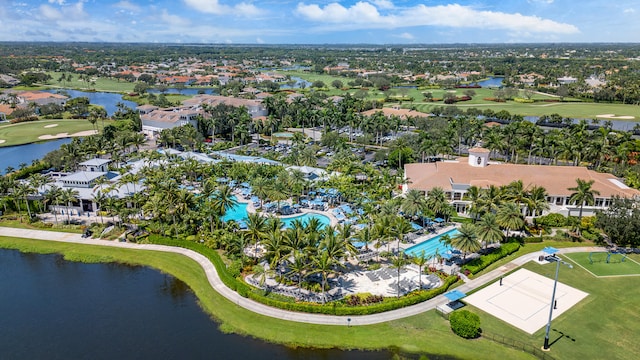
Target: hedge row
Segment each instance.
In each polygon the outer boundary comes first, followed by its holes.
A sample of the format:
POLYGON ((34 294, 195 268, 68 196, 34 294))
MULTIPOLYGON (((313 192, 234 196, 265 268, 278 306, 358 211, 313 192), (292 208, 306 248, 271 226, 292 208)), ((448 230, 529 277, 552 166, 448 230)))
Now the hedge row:
POLYGON ((497 250, 489 254, 480 256, 480 257, 473 260, 464 266, 462 270, 467 270, 473 274, 476 274, 484 269, 491 264, 515 252, 519 249, 520 245, 521 244, 512 242, 504 244, 497 250))
POLYGON ((335 315, 364 315, 384 312, 401 308, 422 302, 444 293, 453 284, 458 281, 457 276, 450 276, 445 279, 443 286, 434 289, 415 292, 398 299, 387 299, 383 302, 364 306, 350 306, 342 302, 331 302, 327 304, 322 304, 299 302, 286 302, 264 296, 262 290, 251 287, 243 281, 235 278, 228 273, 226 266, 216 251, 198 243, 172 239, 150 236, 149 241, 155 244, 186 248, 197 252, 208 258, 214 265, 220 278, 225 285, 240 295, 269 306, 285 310, 300 312, 335 315))

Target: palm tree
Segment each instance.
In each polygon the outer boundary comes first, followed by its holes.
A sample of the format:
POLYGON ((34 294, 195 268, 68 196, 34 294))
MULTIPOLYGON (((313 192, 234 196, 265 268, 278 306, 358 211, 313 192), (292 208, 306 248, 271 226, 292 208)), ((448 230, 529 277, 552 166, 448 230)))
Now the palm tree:
POLYGON ((410 189, 405 195, 401 205, 401 209, 407 216, 414 217, 420 215, 423 219, 423 226, 424 224, 424 216, 426 212, 427 206, 426 198, 422 192, 418 190, 414 189, 410 189))
POLYGON ((286 274, 290 276, 294 274, 297 275, 297 286, 300 290, 304 273, 308 270, 309 266, 306 260, 306 257, 301 253, 296 253, 294 256, 293 261, 289 263, 289 267, 290 271, 286 274))
MULTIPOLYGON (((61 193, 62 189, 55 185, 53 185, 47 189, 44 195, 44 199, 45 203, 50 203, 58 205, 58 203, 61 197, 61 193)), ((58 209, 54 209, 53 213, 56 225, 58 225, 57 214, 58 209)))
POLYGON ((322 292, 322 299, 323 305, 326 301, 325 290, 326 286, 327 278, 330 274, 334 272, 333 267, 335 264, 335 260, 329 255, 327 251, 322 251, 316 256, 312 258, 312 263, 315 269, 311 272, 321 274, 321 278, 322 280, 321 284, 322 292))
MULTIPOLYGON (((591 188, 595 181, 593 180, 586 181, 578 178, 576 180, 577 186, 567 189, 574 192, 570 195, 569 202, 572 204, 579 204, 580 208, 579 213, 579 220, 581 221, 583 213, 583 206, 586 204, 590 206, 593 206, 595 202, 595 195, 600 195, 600 192, 591 188)), ((579 227, 578 230, 579 233, 579 227)))
POLYGON ((425 251, 423 250, 416 256, 412 257, 411 262, 419 267, 419 289, 422 289, 422 283, 421 279, 422 271, 423 267, 427 264, 430 258, 425 255, 425 251))
POLYGON ((399 254, 391 258, 392 267, 391 265, 391 267, 397 270, 397 296, 399 299, 400 293, 400 277, 401 271, 407 264, 407 259, 404 253, 400 252, 399 254))
POLYGON ((507 237, 509 237, 509 232, 512 230, 517 230, 521 229, 525 225, 524 221, 521 208, 518 204, 512 202, 508 202, 500 206, 497 213, 496 219, 498 224, 503 227, 507 229, 507 237))
POLYGON ((540 186, 533 186, 529 191, 525 200, 525 203, 529 213, 531 213, 532 217, 534 218, 550 208, 547 198, 548 194, 545 188, 540 186))
POLYGON ((67 219, 69 224, 70 222, 70 210, 72 206, 73 202, 77 201, 77 197, 79 196, 79 192, 76 190, 72 188, 66 188, 62 190, 61 195, 61 201, 67 205, 67 219))
POLYGON ((404 239, 404 236, 412 231, 413 229, 411 225, 407 220, 403 218, 398 216, 393 222, 391 232, 396 237, 397 243, 397 248, 399 252, 400 241, 404 239))
POLYGON ((221 216, 224 216, 227 210, 232 208, 236 206, 238 202, 237 201, 233 193, 233 189, 226 185, 222 185, 218 190, 216 194, 216 198, 214 200, 214 205, 218 210, 221 216))
POLYGON ((434 213, 440 215, 444 215, 445 209, 449 204, 446 198, 446 195, 444 191, 441 187, 434 187, 428 192, 426 201, 428 208, 434 212, 434 213))
POLYGON ((267 219, 259 214, 255 213, 249 213, 248 218, 246 223, 247 225, 246 235, 250 243, 254 244, 255 248, 255 254, 257 257, 258 243, 266 237, 267 225, 267 219))
POLYGON ((485 245, 485 249, 489 243, 493 243, 501 241, 504 235, 500 228, 500 226, 497 221, 495 214, 491 213, 486 213, 477 224, 477 230, 478 240, 485 245))
POLYGON ((107 198, 107 195, 103 193, 99 188, 98 190, 94 192, 93 196, 93 200, 98 206, 98 210, 100 214, 101 222, 102 223, 104 223, 103 219, 102 208, 102 203, 103 205, 107 198))
POLYGON ((452 246, 457 249, 464 252, 462 253, 464 254, 463 258, 466 258, 467 253, 477 251, 482 247, 478 239, 477 229, 475 225, 467 223, 464 223, 458 230, 458 234, 454 235, 451 241, 452 246))

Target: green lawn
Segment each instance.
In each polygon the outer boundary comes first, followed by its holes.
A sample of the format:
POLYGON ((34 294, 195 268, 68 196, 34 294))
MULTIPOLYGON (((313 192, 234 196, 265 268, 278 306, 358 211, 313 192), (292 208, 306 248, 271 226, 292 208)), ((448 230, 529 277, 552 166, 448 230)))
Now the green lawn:
MULTIPOLYGON (((93 125, 87 120, 56 119, 58 120, 41 120, 30 122, 26 122, 15 124, 0 125, 0 140, 5 140, 0 147, 30 143, 47 140, 38 138, 44 135, 55 135, 64 133, 73 134, 84 131, 93 130, 93 125)), ((99 120, 96 125, 100 131, 102 125, 99 120)))
MULTIPOLYGON (((564 267, 560 269, 559 281, 588 293, 587 297, 567 312, 552 322, 550 337, 552 343, 550 355, 557 359, 598 359, 603 358, 636 360, 640 355, 640 344, 637 340, 637 335, 640 331, 640 314, 637 310, 637 300, 640 296, 640 277, 623 277, 595 278, 589 272, 575 265, 573 269, 564 267)), ((541 347, 544 341, 545 330, 544 326, 532 336, 502 321, 471 306, 466 307, 480 315, 483 330, 492 334, 505 336, 527 344, 534 344, 541 347)), ((523 267, 553 279, 555 272, 555 263, 540 265, 530 261, 523 267)), ((633 260, 640 260, 639 255, 632 255, 633 260)))
POLYGON ((79 74, 69 73, 65 73, 67 76, 72 75, 72 81, 58 82, 57 80, 61 77, 62 73, 58 72, 46 72, 53 78, 49 82, 47 87, 62 88, 68 88, 80 90, 88 90, 108 92, 128 93, 133 91, 135 84, 123 80, 119 81, 108 78, 96 77, 95 84, 91 84, 84 81, 79 81, 79 74))
POLYGON ((254 336, 271 342, 297 346, 328 348, 335 347, 350 349, 381 349, 398 348, 406 352, 448 355, 464 359, 494 359, 498 356, 507 359, 534 359, 533 356, 514 349, 503 347, 487 340, 464 340, 451 333, 448 322, 432 311, 405 319, 369 326, 328 326, 304 324, 274 319, 247 311, 233 304, 214 291, 205 278, 203 270, 196 262, 177 254, 51 242, 32 240, 0 237, 0 248, 8 248, 41 253, 62 252, 68 260, 92 262, 119 262, 150 266, 168 273, 187 283, 197 296, 203 309, 219 322, 222 331, 254 336))
POLYGON ((620 254, 613 254, 610 256, 609 263, 606 262, 608 255, 604 252, 598 252, 592 254, 591 258, 593 263, 590 262, 589 257, 590 253, 582 253, 566 254, 567 257, 576 264, 596 276, 613 276, 636 275, 640 275, 640 264, 633 259, 638 257, 632 255, 628 256, 622 261, 624 255, 620 254))

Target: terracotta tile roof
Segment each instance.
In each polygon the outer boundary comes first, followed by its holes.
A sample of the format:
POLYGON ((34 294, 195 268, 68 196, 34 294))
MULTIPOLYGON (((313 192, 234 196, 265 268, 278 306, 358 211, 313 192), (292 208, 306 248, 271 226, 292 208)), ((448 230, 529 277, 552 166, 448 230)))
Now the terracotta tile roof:
POLYGON ((525 187, 536 185, 544 187, 550 196, 568 196, 572 193, 568 188, 576 186, 576 179, 591 180, 595 181, 592 188, 600 192, 598 197, 607 198, 615 195, 625 197, 640 196, 640 191, 626 187, 613 174, 596 172, 583 167, 506 164, 497 164, 491 163, 485 167, 475 167, 468 165, 467 158, 460 158, 459 161, 448 161, 432 163, 418 163, 405 165, 406 176, 409 180, 408 189, 428 190, 436 187, 440 187, 446 190, 452 190, 452 183, 472 185, 484 188, 493 185, 499 186, 506 185, 515 180, 522 180, 525 187))
POLYGON ((370 117, 371 116, 378 112, 382 112, 386 117, 396 116, 403 117, 429 117, 429 114, 407 109, 381 108, 383 109, 373 109, 366 111, 362 112, 362 115, 370 117))

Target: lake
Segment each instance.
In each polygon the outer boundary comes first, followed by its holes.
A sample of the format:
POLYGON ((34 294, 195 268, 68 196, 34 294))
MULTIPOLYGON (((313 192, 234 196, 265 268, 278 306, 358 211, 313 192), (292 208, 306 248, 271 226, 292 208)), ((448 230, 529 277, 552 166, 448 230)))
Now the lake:
POLYGON ((499 87, 503 85, 503 77, 489 77, 488 79, 481 81, 475 83, 479 85, 484 88, 487 87, 499 87))
POLYGON ((5 171, 9 166, 17 170, 22 162, 30 166, 34 160, 40 159, 50 152, 59 148, 63 144, 70 143, 72 139, 70 138, 66 138, 37 143, 35 143, 5 147, 0 147, 0 174, 5 174, 5 171))
POLYGON ((0 308, 3 312, 0 322, 0 353, 4 359, 276 359, 374 359, 390 359, 393 355, 388 352, 375 352, 305 349, 293 349, 250 338, 220 332, 215 322, 198 306, 196 297, 184 283, 173 277, 148 268, 113 264, 86 264, 66 261, 59 255, 24 254, 13 250, 0 250, 0 290, 0 308))
MULTIPOLYGON (((165 92, 165 94, 176 94, 187 95, 191 96, 196 95, 200 93, 200 91, 204 91, 204 94, 217 94, 217 89, 213 88, 192 88, 188 87, 180 90, 176 88, 168 88, 165 92)), ((160 94, 160 91, 156 89, 151 88, 146 91, 154 94, 160 94)))
POLYGON ((67 89, 62 89, 58 90, 43 90, 47 92, 54 93, 58 92, 69 95, 72 98, 81 97, 85 97, 89 98, 90 103, 96 105, 100 105, 104 107, 108 115, 111 116, 117 111, 116 103, 122 103, 126 106, 132 109, 136 109, 138 105, 134 102, 122 99, 122 95, 117 93, 99 92, 89 92, 67 89))

